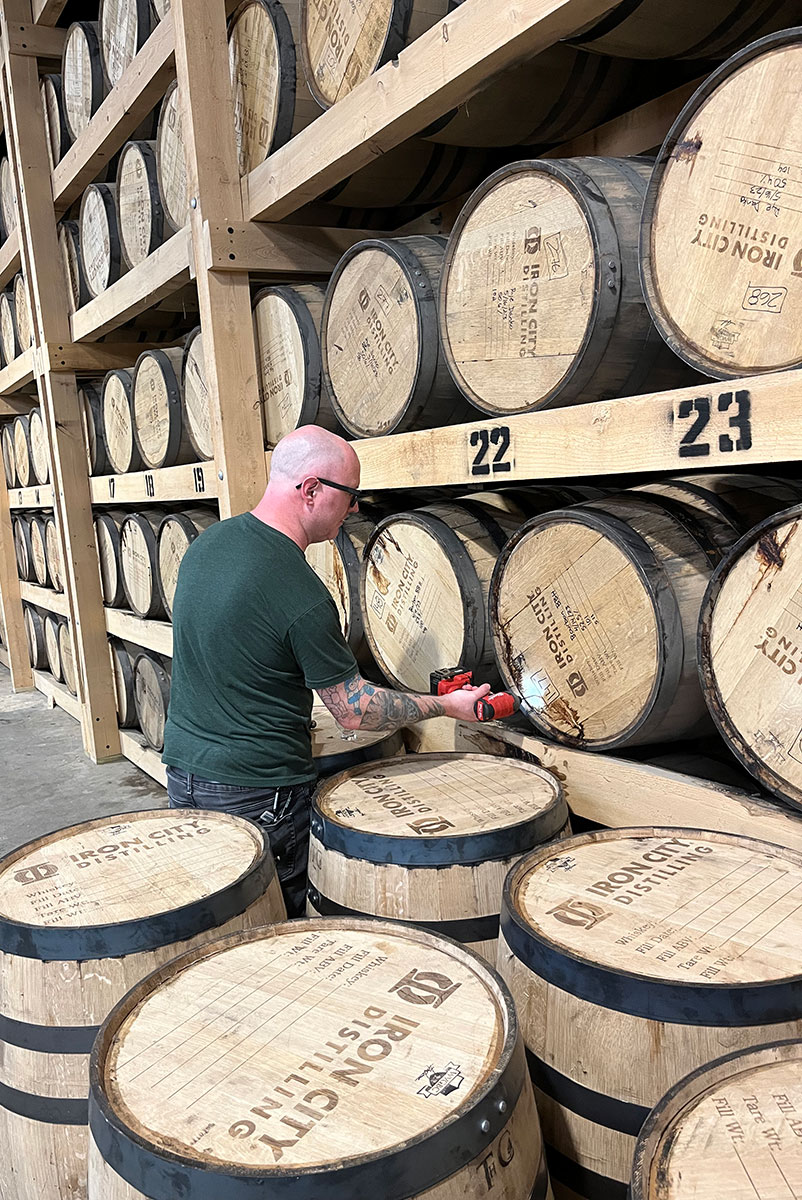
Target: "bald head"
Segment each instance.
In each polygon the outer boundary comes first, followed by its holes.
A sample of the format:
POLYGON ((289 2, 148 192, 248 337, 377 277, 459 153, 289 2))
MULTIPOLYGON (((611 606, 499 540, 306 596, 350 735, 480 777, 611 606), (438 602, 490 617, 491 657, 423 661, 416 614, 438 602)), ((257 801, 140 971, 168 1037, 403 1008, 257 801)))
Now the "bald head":
POLYGON ((270 465, 270 483, 294 485, 309 476, 321 476, 351 482, 355 470, 358 478, 359 463, 354 450, 344 439, 329 431, 314 425, 300 427, 282 438, 273 452, 270 465))
POLYGON ((252 512, 255 516, 292 538, 304 551, 309 544, 335 538, 348 513, 356 511, 355 493, 360 485, 360 462, 351 445, 342 438, 320 427, 308 425, 295 430, 281 439, 271 456, 268 486, 260 502, 252 512))

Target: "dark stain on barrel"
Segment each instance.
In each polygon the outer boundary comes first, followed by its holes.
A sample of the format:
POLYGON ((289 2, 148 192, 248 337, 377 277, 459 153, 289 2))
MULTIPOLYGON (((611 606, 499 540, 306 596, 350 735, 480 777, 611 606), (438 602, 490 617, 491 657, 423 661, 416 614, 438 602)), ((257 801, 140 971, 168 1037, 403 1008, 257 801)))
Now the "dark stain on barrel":
POLYGON ((399 543, 389 531, 388 529, 384 529, 381 533, 379 540, 383 547, 385 541, 390 543, 398 552, 406 557, 399 543))
POLYGON ((583 725, 576 710, 571 707, 564 698, 558 697, 545 706, 543 713, 556 725, 566 726, 572 730, 576 730, 578 740, 584 740, 585 735, 583 725))
POLYGON ((691 138, 683 140, 677 143, 671 157, 678 163, 684 162, 691 164, 691 175, 698 155, 702 147, 702 137, 697 133, 691 138))
POLYGON ((515 654, 509 632, 507 623, 497 617, 495 626, 498 636, 503 643, 503 649, 501 655, 501 661, 506 668, 513 683, 519 694, 523 696, 523 657, 515 654))
POLYGON ((348 591, 344 574, 342 560, 339 551, 335 544, 333 555, 333 573, 335 586, 339 595, 341 604, 347 625, 350 626, 351 616, 348 591))
POLYGON ((784 564, 787 538, 783 540, 782 544, 778 544, 776 531, 772 531, 760 537, 756 547, 756 554, 759 564, 768 569, 781 569, 784 564))
POLYGON ((368 559, 368 566, 369 573, 378 591, 385 596, 388 594, 390 586, 389 580, 380 572, 372 560, 368 559))

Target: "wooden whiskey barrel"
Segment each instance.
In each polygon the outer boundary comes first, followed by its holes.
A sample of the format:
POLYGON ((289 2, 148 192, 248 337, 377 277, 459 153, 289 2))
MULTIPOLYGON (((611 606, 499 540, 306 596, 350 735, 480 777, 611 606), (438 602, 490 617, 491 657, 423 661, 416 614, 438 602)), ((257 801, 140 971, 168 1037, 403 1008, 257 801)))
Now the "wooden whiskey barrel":
POLYGON ((85 379, 79 388, 79 399, 81 407, 83 433, 90 475, 102 475, 110 473, 111 469, 106 452, 103 427, 102 395, 94 383, 85 379))
POLYGON ((65 121, 69 135, 73 141, 84 131, 104 97, 106 89, 103 70, 98 21, 77 21, 69 27, 62 57, 62 95, 65 121))
POLYGON ((0 1133, 4 1144, 26 1148, 3 1178, 6 1200, 86 1196, 87 1110, 89 1054, 98 1028, 112 1008, 134 984, 180 952, 209 942, 216 936, 282 919, 285 911, 270 850, 259 827, 248 821, 221 812, 170 812, 162 810, 109 815, 44 836, 11 853, 0 864, 0 948, 3 953, 2 1043, 4 1088, 0 1101, 0 1133))
POLYGON ((84 193, 80 206, 79 229, 80 251, 86 285, 92 297, 97 297, 125 273, 126 269, 122 254, 116 204, 117 184, 96 183, 90 185, 84 193))
POLYGON ((31 581, 34 577, 32 559, 32 550, 29 517, 22 515, 15 515, 12 519, 12 525, 15 555, 18 577, 24 581, 31 581))
POLYGON ((246 174, 319 115, 319 108, 306 86, 296 52, 300 15, 301 0, 244 0, 230 18, 228 32, 230 74, 234 104, 235 133, 241 174, 246 174))
POLYGON ((510 868, 523 854, 550 840, 570 834, 569 812, 559 784, 552 774, 528 763, 478 754, 436 753, 404 756, 354 767, 325 781, 318 789, 312 806, 307 914, 326 916, 374 916, 413 924, 458 941, 495 964, 503 883, 510 868))
POLYGON ((499 670, 505 683, 521 698, 522 708, 535 726, 556 740, 594 750, 695 736, 704 731, 705 711, 696 669, 696 633, 703 594, 719 553, 692 512, 658 498, 628 492, 536 517, 518 529, 501 552, 490 588, 489 616, 499 670))
POLYGON ((178 232, 188 220, 189 196, 181 117, 177 85, 175 80, 166 92, 160 111, 156 139, 156 154, 157 178, 166 231, 178 232))
POLYGON ((143 260, 164 241, 164 217, 157 176, 156 145, 155 141, 129 141, 122 150, 118 166, 116 186, 117 219, 122 257, 130 269, 143 260))
POLYGON ((651 164, 645 159, 527 160, 501 168, 475 190, 459 215, 446 250, 440 296, 440 321, 444 355, 456 383, 475 406, 491 414, 518 412, 634 394, 692 383, 692 378, 656 332, 643 299, 638 276, 638 224, 651 164))
POLYGON ((172 606, 178 579, 178 571, 184 555, 191 544, 206 528, 220 519, 210 510, 199 508, 191 508, 180 512, 170 513, 162 519, 158 532, 157 545, 157 585, 166 616, 172 619, 172 606))
POLYGON ((92 297, 86 282, 80 251, 80 230, 77 222, 65 219, 58 224, 58 242, 62 269, 67 283, 68 302, 72 313, 90 301, 92 297))
POLYGON ((64 589, 64 578, 59 530, 54 516, 50 515, 45 518, 45 548, 48 572, 54 590, 61 593, 64 589))
POLYGON ((132 408, 133 370, 116 369, 108 373, 104 379, 101 392, 102 429, 107 458, 112 470, 117 473, 125 473, 143 469, 143 464, 134 435, 134 421, 132 408))
POLYGON ((15 315, 15 302, 13 290, 9 288, 0 293, 0 346, 6 366, 10 363, 20 354, 15 315))
POLYGON ((799 6, 792 0, 747 0, 735 6, 728 0, 718 0, 701 7, 684 0, 667 10, 656 0, 622 0, 611 12, 570 40, 597 53, 632 58, 660 59, 665 58, 713 59, 727 57, 752 40, 799 23, 799 6))
POLYGON ((28 525, 30 540, 30 559, 33 579, 40 587, 51 587, 51 582, 48 567, 46 544, 46 524, 43 517, 35 515, 31 517, 28 525))
POLYGON ((6 238, 18 227, 18 201, 15 182, 11 164, 7 156, 3 156, 0 160, 0 212, 6 238))
POLYGON ((51 169, 55 167, 70 147, 71 139, 66 125, 63 101, 62 78, 61 74, 49 74, 42 77, 40 89, 45 125, 47 146, 51 169))
POLYGON ((317 775, 322 778, 334 775, 363 763, 397 756, 404 753, 404 741, 400 730, 388 735, 385 731, 346 731, 339 724, 314 692, 314 699, 311 716, 311 737, 313 758, 317 775))
POLYGON ((321 378, 320 325, 325 297, 325 288, 318 284, 302 284, 297 286, 283 285, 264 288, 254 297, 253 318, 259 373, 258 379, 266 445, 271 449, 287 433, 305 424, 315 424, 334 431, 340 428, 321 378))
POLYGON ((6 484, 8 488, 13 488, 17 481, 13 432, 13 422, 8 422, 3 425, 0 440, 6 484))
POLYGON ((166 614, 158 583, 159 566, 158 535, 162 517, 162 511, 145 510, 126 515, 120 531, 120 561, 123 584, 128 605, 136 615, 145 618, 164 618, 166 614))
POLYGON ((486 151, 439 145, 417 138, 411 138, 398 146, 379 155, 368 164, 319 197, 322 202, 347 207, 400 207, 414 205, 433 206, 462 196, 476 186, 491 170, 496 160, 486 151))
POLYGON ((78 696, 78 668, 75 656, 75 650, 71 626, 67 620, 63 620, 60 624, 58 632, 58 640, 63 680, 69 691, 74 696, 78 696))
POLYGON ((346 517, 335 540, 310 544, 305 552, 306 560, 328 589, 337 607, 342 631, 361 668, 375 673, 376 665, 365 636, 360 593, 360 578, 365 548, 378 523, 393 511, 387 504, 360 503, 358 513, 346 517))
POLYGON ((133 372, 132 397, 132 410, 134 425, 134 435, 139 455, 146 469, 156 469, 194 461, 195 453, 183 424, 180 380, 184 353, 182 348, 146 351, 138 359, 133 372))
POLYGON ((304 73, 313 96, 323 108, 329 108, 380 67, 398 56, 403 49, 446 15, 453 6, 450 0, 393 0, 386 3, 353 4, 345 0, 305 0, 302 6, 300 45, 304 73))
POLYGON ((115 638, 109 638, 109 645, 115 688, 115 695, 118 718, 118 725, 122 728, 136 727, 137 721, 132 654, 125 643, 115 638))
POLYGON ((667 498, 690 508, 711 532, 713 541, 719 550, 719 557, 730 550, 735 540, 770 515, 802 500, 802 487, 790 481, 751 475, 733 475, 717 474, 667 478, 639 486, 633 491, 644 491, 667 498))
POLYGON ((382 673, 396 686, 416 692, 429 693, 430 673, 447 665, 473 670, 476 683, 496 681, 491 634, 486 617, 491 574, 500 550, 519 522, 501 510, 494 514, 470 502, 446 502, 391 516, 380 522, 365 546, 361 585, 362 615, 367 640, 382 673))
POLYGON ((28 487, 34 483, 30 427, 30 419, 28 415, 19 414, 14 420, 13 426, 14 456, 17 476, 20 487, 28 487))
POLYGON ((104 71, 109 88, 118 84, 123 74, 149 36, 153 24, 150 0, 101 0, 99 12, 99 33, 104 71))
POLYGON ((33 474, 37 482, 43 485, 49 483, 50 469, 48 442, 44 422, 39 408, 33 408, 29 416, 30 457, 33 474))
POLYGON ((33 342, 34 330, 30 302, 26 281, 22 272, 17 272, 13 282, 14 308, 14 318, 17 338, 21 351, 27 350, 33 342))
POLYGON ((187 337, 184 348, 184 356, 181 371, 181 392, 183 425, 197 459, 207 461, 214 459, 214 445, 211 427, 211 412, 206 377, 202 332, 198 325, 187 337))
POLYGON ((799 681, 802 677, 802 654, 798 626, 802 618, 794 577, 802 560, 801 504, 766 519, 739 541, 714 573, 704 598, 699 625, 699 668, 703 691, 711 714, 730 749, 760 784, 796 808, 802 807, 802 752, 798 713, 799 681))
POLYGON ((24 605, 24 622, 30 662, 32 667, 36 670, 46 669, 47 661, 43 619, 38 610, 29 605, 24 605))
POLYGON ((178 1169, 186 1200, 197 1200, 211 1188, 233 1200, 239 1195, 350 1198, 455 1200, 477 1191, 489 1168, 498 1200, 544 1200, 550 1193, 538 1123, 514 1008, 497 974, 473 954, 426 931, 384 922, 315 918, 243 933, 184 955, 134 988, 103 1026, 91 1064, 89 1199, 115 1200, 149 1195, 166 1200, 178 1169), (287 1098, 275 1091, 317 1051, 333 1059, 287 1098), (192 1050, 200 1052, 190 1065, 192 1087, 172 1097, 158 1079, 171 1079, 192 1050), (223 993, 241 978, 258 1016, 249 1021, 250 1003, 233 1006, 223 993), (190 1103, 195 1094, 204 1094, 204 1106, 190 1103), (213 1128, 199 1134, 215 1113, 213 1128), (251 1078, 258 1079, 258 1106, 251 1078), (246 1058, 249 1072, 236 1068, 246 1058))
POLYGON ((504 885, 498 965, 513 994, 526 1045, 552 1176, 560 1195, 625 1200, 636 1138, 651 1108, 680 1077, 722 1053, 802 1034, 798 958, 792 950, 802 929, 802 855, 752 838, 675 828, 609 830, 581 835, 533 853, 512 869, 504 885))
POLYGON ((169 662, 146 653, 140 653, 134 661, 134 687, 137 722, 147 743, 153 749, 161 753, 164 743, 164 730, 169 705, 171 676, 169 662))
POLYGON ((798 1179, 800 1163, 798 1114, 802 1107, 802 1042, 792 1039, 726 1055, 686 1075, 657 1102, 642 1129, 636 1145, 630 1187, 631 1200, 678 1200, 682 1196, 712 1197, 725 1194, 731 1200, 767 1200, 773 1192, 773 1181, 798 1179))
POLYGON ((446 239, 439 237, 364 240, 347 251, 335 268, 326 296, 320 327, 323 385, 330 395, 333 410, 342 425, 355 436, 368 437, 468 420, 468 406, 450 378, 441 350, 437 329, 437 294, 446 239))
POLYGON ((111 607, 125 607, 125 594, 121 556, 121 529, 127 513, 120 509, 110 509, 97 512, 94 519, 94 528, 101 582, 101 588, 104 604, 111 607))
POLYGON ((633 80, 632 65, 627 61, 588 54, 564 44, 557 44, 528 60, 493 77, 487 86, 422 132, 422 136, 434 142, 473 147, 485 146, 544 145, 564 142, 604 122, 619 106, 633 80))
MULTIPOLYGON (((802 252, 797 249, 802 237, 802 216, 793 199, 795 165, 775 143, 789 148, 802 143, 802 114, 785 87, 802 63, 802 40, 798 28, 775 35, 741 52, 711 75, 688 102, 665 140, 645 199, 641 235, 641 271, 645 297, 660 333, 679 356, 705 374, 722 379, 794 367, 802 363, 802 330, 794 315, 802 297, 802 252), (732 135, 734 112, 745 138, 732 135)), ((743 397, 737 393, 731 428, 737 433, 736 448, 741 448, 749 427, 743 424, 743 397)))
POLYGON ((44 619, 44 629, 46 656, 49 670, 57 681, 64 681, 59 640, 59 628, 61 623, 58 617, 48 613, 44 619))

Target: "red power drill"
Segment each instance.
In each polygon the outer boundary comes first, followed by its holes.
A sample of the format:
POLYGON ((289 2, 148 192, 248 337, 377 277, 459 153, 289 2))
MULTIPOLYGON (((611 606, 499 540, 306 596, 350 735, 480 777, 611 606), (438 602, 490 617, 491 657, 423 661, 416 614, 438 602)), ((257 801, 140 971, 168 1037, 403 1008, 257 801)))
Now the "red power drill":
MULTIPOLYGON (((505 692, 489 693, 474 703, 474 712, 479 722, 486 722, 510 716, 520 709, 520 703, 511 693, 505 692)), ((444 696, 473 683, 473 672, 457 668, 433 671, 430 676, 430 690, 433 695, 444 696)))

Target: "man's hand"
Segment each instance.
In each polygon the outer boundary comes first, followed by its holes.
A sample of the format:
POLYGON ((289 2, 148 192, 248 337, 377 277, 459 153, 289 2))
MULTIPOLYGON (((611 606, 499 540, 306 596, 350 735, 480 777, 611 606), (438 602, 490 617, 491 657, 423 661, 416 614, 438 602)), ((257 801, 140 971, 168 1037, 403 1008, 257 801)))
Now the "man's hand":
POLYGON ((460 689, 440 697, 445 715, 457 720, 468 722, 477 722, 478 720, 474 712, 474 703, 491 692, 491 686, 486 683, 481 685, 468 685, 460 689))

